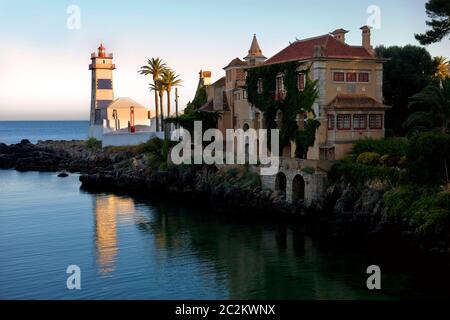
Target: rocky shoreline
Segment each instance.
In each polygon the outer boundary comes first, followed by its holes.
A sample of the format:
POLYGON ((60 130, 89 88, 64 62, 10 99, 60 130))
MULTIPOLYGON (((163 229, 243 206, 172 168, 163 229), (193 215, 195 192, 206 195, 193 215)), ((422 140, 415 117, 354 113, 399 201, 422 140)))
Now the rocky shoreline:
POLYGON ((450 235, 444 230, 435 230, 426 234, 411 222, 391 218, 387 215, 383 197, 388 187, 380 183, 374 183, 361 190, 343 182, 330 185, 325 196, 319 201, 314 202, 310 208, 304 208, 302 202, 294 205, 286 203, 281 195, 257 186, 243 186, 239 184, 239 177, 228 176, 215 167, 201 166, 176 166, 161 170, 150 169, 148 161, 136 148, 88 148, 83 141, 40 141, 36 145, 25 140, 18 144, 8 146, 0 143, 0 169, 14 169, 20 171, 81 172, 80 180, 84 189, 90 191, 118 191, 130 194, 141 194, 147 197, 161 198, 170 197, 201 204, 219 213, 270 217, 272 219, 288 219, 292 221, 300 221, 308 226, 309 232, 318 238, 326 238, 353 243, 369 243, 380 248, 401 248, 450 255, 450 235))

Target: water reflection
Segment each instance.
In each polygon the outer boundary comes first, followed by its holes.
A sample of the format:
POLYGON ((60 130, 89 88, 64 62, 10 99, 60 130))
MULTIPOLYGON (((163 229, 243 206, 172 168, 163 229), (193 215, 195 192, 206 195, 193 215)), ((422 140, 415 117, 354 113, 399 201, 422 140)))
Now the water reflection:
POLYGON ((363 289, 363 276, 360 285, 352 286, 351 266, 345 264, 343 270, 339 264, 324 264, 323 256, 319 254, 312 241, 306 237, 301 229, 286 225, 270 226, 252 223, 236 223, 236 218, 232 219, 202 212, 201 213, 170 204, 160 204, 147 211, 139 209, 150 205, 132 199, 111 195, 98 195, 95 200, 97 261, 102 274, 112 273, 120 245, 117 238, 117 229, 119 225, 132 223, 153 242, 154 250, 143 253, 151 255, 150 259, 159 265, 161 271, 177 257, 177 262, 187 269, 196 267, 201 269, 202 286, 223 286, 227 298, 242 299, 266 299, 302 298, 311 299, 340 298, 356 298, 363 289), (338 279, 334 278, 326 272, 338 272, 338 279))
POLYGON ((320 246, 295 225, 264 223, 257 217, 249 218, 215 214, 188 207, 187 202, 175 201, 157 203, 124 196, 80 192, 77 176, 60 179, 53 174, 21 173, 0 170, 0 181, 8 187, 0 189, 3 210, 0 216, 0 273, 9 276, 0 278, 0 298, 59 299, 277 299, 371 299, 383 297, 447 297, 450 280, 447 264, 433 262, 428 259, 412 259, 372 256, 365 253, 320 246), (71 264, 81 265, 85 281, 83 289, 75 294, 61 288, 66 280, 63 272, 61 277, 54 277, 71 264), (378 264, 383 270, 382 292, 369 292, 365 286, 367 265, 378 264))
POLYGON ((125 225, 130 223, 136 212, 134 201, 129 198, 124 198, 113 195, 97 195, 94 199, 95 220, 96 234, 95 238, 96 246, 96 257, 100 273, 105 274, 112 273, 115 269, 115 264, 118 248, 117 224, 120 223, 125 225))
MULTIPOLYGON (((174 297, 187 299, 191 298, 216 299, 370 299, 386 298, 389 290, 398 291, 399 284, 396 275, 384 274, 385 288, 383 292, 369 292, 365 286, 366 276, 365 271, 369 263, 367 255, 359 253, 328 251, 318 247, 299 226, 265 224, 254 221, 243 222, 240 218, 201 212, 172 203, 151 204, 135 199, 113 195, 95 195, 96 236, 96 251, 98 266, 101 274, 123 276, 123 271, 115 268, 120 255, 135 259, 126 262, 129 267, 130 262, 136 263, 133 273, 127 273, 126 282, 139 280, 143 291, 152 293, 158 298, 174 297), (118 235, 125 226, 129 227, 120 244, 118 235), (141 235, 140 239, 130 238, 132 228, 141 235), (150 280, 157 282, 145 286, 150 280)), ((402 286, 407 287, 407 278, 402 280, 402 286)))

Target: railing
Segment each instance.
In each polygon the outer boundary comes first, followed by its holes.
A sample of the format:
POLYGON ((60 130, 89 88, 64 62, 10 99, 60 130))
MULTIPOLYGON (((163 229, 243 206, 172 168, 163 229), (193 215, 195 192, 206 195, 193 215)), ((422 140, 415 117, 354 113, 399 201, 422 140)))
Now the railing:
POLYGON ((90 64, 89 67, 89 69, 116 69, 116 65, 114 64, 90 64))
MULTIPOLYGON (((92 53, 91 54, 91 58, 100 58, 98 55, 98 53, 94 52, 92 53)), ((113 58, 113 54, 111 53, 109 54, 105 54, 105 57, 103 58, 111 58, 111 59, 113 58)))

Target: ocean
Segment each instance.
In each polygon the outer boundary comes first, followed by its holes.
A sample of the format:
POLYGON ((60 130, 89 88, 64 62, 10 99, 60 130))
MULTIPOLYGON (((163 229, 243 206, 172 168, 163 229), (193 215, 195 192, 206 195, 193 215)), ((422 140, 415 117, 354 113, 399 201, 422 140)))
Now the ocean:
POLYGON ((84 140, 87 138, 89 123, 88 121, 0 121, 0 143, 11 144, 19 143, 23 139, 27 139, 31 142, 36 143, 40 140, 84 140))

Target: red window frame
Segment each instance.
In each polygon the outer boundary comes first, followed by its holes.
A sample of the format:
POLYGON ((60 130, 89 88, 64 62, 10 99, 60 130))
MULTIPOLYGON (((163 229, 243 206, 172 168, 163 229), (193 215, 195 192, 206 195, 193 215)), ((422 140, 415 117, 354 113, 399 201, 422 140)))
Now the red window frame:
POLYGON ((305 73, 298 73, 297 80, 298 86, 298 90, 300 91, 304 91, 305 87, 305 82, 306 78, 305 77, 305 73))
POLYGON ((328 130, 334 130, 335 128, 336 123, 336 119, 335 115, 331 114, 329 114, 327 115, 328 121, 328 130))
POLYGON ((369 82, 369 72, 362 72, 358 73, 358 82, 367 83, 369 82))
POLYGON ((384 120, 383 114, 370 114, 369 117, 369 128, 372 129, 382 129, 384 120))
POLYGON ((336 121, 338 130, 351 130, 352 125, 352 121, 351 114, 339 114, 338 116, 337 114, 337 119, 336 121), (349 120, 348 121, 348 126, 344 126, 345 122, 345 119, 349 120))
POLYGON ((367 115, 365 114, 354 114, 353 117, 353 128, 356 130, 362 130, 367 129, 367 115))
POLYGON ((343 72, 333 72, 333 81, 336 82, 344 82, 345 80, 345 73, 343 72))
POLYGON ((346 75, 346 82, 357 82, 357 79, 358 77, 356 72, 347 72, 346 75))

